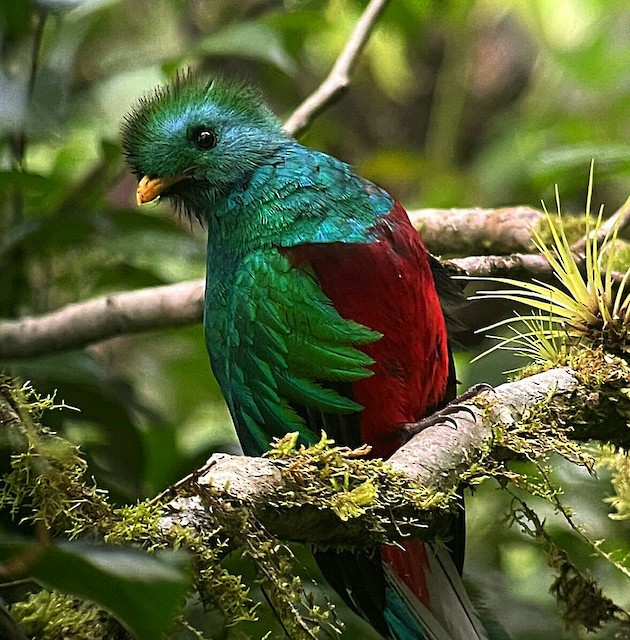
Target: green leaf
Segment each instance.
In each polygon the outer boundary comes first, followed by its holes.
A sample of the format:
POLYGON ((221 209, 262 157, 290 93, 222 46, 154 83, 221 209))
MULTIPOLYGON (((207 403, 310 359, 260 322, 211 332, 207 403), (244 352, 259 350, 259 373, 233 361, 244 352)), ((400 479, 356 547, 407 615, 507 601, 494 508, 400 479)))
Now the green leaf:
MULTIPOLYGON (((294 63, 284 47, 281 39, 277 30, 270 26, 259 22, 241 22, 243 23, 229 25, 217 32, 203 39, 193 48, 189 51, 187 57, 197 57, 202 55, 235 57, 239 57, 262 61, 272 64, 288 74, 294 73, 295 67, 294 63)), ((181 66, 182 60, 180 59, 167 65, 169 69, 181 66)))
POLYGON ((15 189, 19 189, 27 191, 35 191, 42 194, 54 186, 53 182, 45 176, 34 173, 30 173, 19 171, 5 170, 0 172, 0 195, 15 189))
POLYGON ((594 159, 600 174, 630 170, 630 146, 626 144, 594 144, 585 143, 571 145, 559 146, 541 152, 533 168, 533 172, 537 175, 548 176, 550 172, 569 171, 576 171, 588 166, 594 159))
POLYGON ((69 11, 71 10, 79 15, 84 15, 99 9, 104 6, 110 5, 118 0, 36 0, 36 4, 50 11, 69 11))
POLYGON ((28 34, 30 28, 32 23, 31 19, 33 11, 31 4, 27 2, 21 2, 5 1, 0 3, 0 24, 2 24, 3 45, 6 47, 6 41, 13 42, 28 34))
POLYGON ((161 637, 182 605, 189 586, 189 579, 184 569, 185 561, 183 554, 172 552, 154 555, 135 549, 77 543, 63 543, 43 547, 30 543, 5 538, 0 544, 0 560, 9 560, 19 554, 29 561, 29 574, 44 586, 90 601, 109 611, 133 633, 138 640, 154 640, 161 637))

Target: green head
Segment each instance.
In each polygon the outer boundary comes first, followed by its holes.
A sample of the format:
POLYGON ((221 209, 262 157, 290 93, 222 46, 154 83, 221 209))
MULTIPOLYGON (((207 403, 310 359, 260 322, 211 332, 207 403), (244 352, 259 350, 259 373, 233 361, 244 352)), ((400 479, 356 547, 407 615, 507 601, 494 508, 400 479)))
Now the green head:
POLYGON ((140 182, 138 189, 138 203, 147 202, 160 195, 169 198, 186 211, 199 217, 207 215, 208 207, 217 197, 230 191, 231 186, 242 181, 288 140, 279 121, 252 88, 218 79, 207 82, 190 74, 178 76, 171 84, 159 88, 150 96, 143 98, 132 112, 126 116, 122 131, 124 152, 129 166, 140 182))

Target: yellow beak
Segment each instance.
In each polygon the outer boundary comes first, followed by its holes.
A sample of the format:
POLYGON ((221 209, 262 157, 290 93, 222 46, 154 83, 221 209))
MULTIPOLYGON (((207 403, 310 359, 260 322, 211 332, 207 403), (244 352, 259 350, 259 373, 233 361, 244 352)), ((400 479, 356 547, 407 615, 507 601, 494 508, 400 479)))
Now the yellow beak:
POLYGON ((181 175, 152 178, 146 175, 139 181, 136 194, 136 199, 138 206, 152 201, 162 194, 164 190, 187 177, 185 174, 179 174, 181 175))

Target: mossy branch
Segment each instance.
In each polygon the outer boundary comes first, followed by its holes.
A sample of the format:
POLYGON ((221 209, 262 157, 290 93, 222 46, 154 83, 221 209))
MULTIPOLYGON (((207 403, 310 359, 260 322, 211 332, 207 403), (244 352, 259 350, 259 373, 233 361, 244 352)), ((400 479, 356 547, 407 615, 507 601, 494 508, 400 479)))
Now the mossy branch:
POLYGON ((512 458, 524 456, 534 460, 556 453, 579 464, 587 464, 575 440, 603 439, 618 445, 628 442, 625 417, 618 412, 626 410, 625 389, 630 383, 630 369, 625 369, 625 377, 619 375, 622 363, 612 360, 606 368, 601 351, 594 351, 592 364, 583 356, 573 360, 581 369, 555 368, 497 387, 459 405, 460 409, 425 429, 392 455, 387 463, 355 457, 353 452, 335 450, 335 459, 322 458, 322 452, 288 446, 282 439, 270 457, 254 458, 216 454, 187 482, 188 488, 177 488, 178 497, 169 504, 165 527, 181 520, 189 522, 204 518, 204 510, 199 509, 198 497, 208 495, 238 505, 248 505, 263 525, 281 539, 327 544, 359 545, 369 541, 374 544, 409 534, 429 540, 439 534, 439 524, 444 511, 454 506, 453 496, 461 483, 475 484, 490 474, 497 474, 508 449, 512 458), (353 492, 367 483, 379 488, 369 499, 358 492, 355 512, 344 518, 336 506, 343 495, 350 507, 354 502, 353 492), (342 489, 332 481, 343 471, 352 481, 342 489), (184 495, 193 491, 196 498, 184 495))
MULTIPOLYGON (((39 411, 54 402, 39 398, 35 407, 27 389, 3 383, 0 395, 0 417, 6 434, 13 434, 13 470, 5 479, 2 501, 5 507, 30 511, 32 520, 46 526, 50 534, 99 538, 108 543, 140 545, 148 549, 181 548, 190 550, 195 566, 195 589, 204 605, 219 612, 227 624, 256 619, 256 607, 244 582, 221 565, 222 558, 235 549, 245 550, 283 623, 298 638, 317 638, 317 629, 327 628, 333 635, 338 625, 331 608, 315 606, 292 569, 292 555, 286 541, 304 541, 323 547, 362 549, 395 542, 409 536, 436 541, 445 535, 449 513, 458 508, 457 491, 461 484, 472 486, 491 476, 504 485, 527 486, 527 482, 510 468, 509 461, 516 458, 543 464, 553 453, 591 469, 593 465, 576 440, 603 439, 616 445, 628 442, 626 416, 630 414, 630 366, 600 349, 582 349, 566 356, 565 366, 552 368, 481 393, 416 435, 387 461, 365 458, 366 451, 334 447, 325 437, 311 448, 298 447, 291 433, 275 444, 267 458, 254 458, 214 455, 205 466, 150 502, 117 509, 85 476, 86 466, 76 450, 38 424, 39 411)), ((552 488, 534 487, 534 493, 553 502, 556 496, 552 488)))
MULTIPOLYGON (((176 524, 198 526, 205 510, 200 504, 215 500, 234 509, 245 506, 268 530, 281 539, 327 544, 364 544, 366 529, 372 531, 374 544, 411 534, 424 538, 433 537, 436 514, 451 506, 451 498, 460 483, 475 483, 495 472, 506 457, 538 459, 554 452, 582 464, 575 441, 602 440, 618 446, 628 446, 629 440, 626 418, 630 413, 630 368, 624 361, 597 350, 583 350, 567 358, 567 366, 552 368, 483 392, 459 404, 396 451, 388 461, 364 458, 365 452, 334 447, 326 438, 311 448, 298 447, 292 434, 278 441, 268 456, 261 458, 216 454, 201 468, 152 502, 166 505, 160 527, 164 529, 176 524)), ((58 473, 63 475, 65 469, 85 469, 74 447, 60 446, 65 441, 47 432, 35 445, 29 444, 16 456, 41 475, 52 476, 50 459, 58 459, 58 473)), ((61 493, 73 502, 72 511, 88 509, 80 518, 102 520, 109 507, 104 492, 73 493, 82 480, 75 471, 67 487, 57 481, 39 491, 61 493)), ((41 507, 36 516, 51 528, 75 535, 82 533, 76 521, 63 519, 64 506, 51 503, 49 495, 13 496, 22 503, 31 500, 41 507)), ((24 434, 25 415, 7 395, 6 381, 0 393, 0 418, 7 434, 12 432, 7 427, 19 425, 24 434)), ((105 528, 112 532, 112 524, 106 521, 105 528)))

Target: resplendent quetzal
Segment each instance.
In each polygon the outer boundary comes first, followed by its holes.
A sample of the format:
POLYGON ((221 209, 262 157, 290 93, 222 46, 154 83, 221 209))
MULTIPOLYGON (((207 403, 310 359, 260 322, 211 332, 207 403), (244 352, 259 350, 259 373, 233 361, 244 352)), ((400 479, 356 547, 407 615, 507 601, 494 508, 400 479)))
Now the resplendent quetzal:
MULTIPOLYGON (((318 441, 322 429, 339 444, 355 446, 368 442, 375 456, 389 457, 403 442, 400 426, 420 420, 448 399, 454 388, 454 376, 443 315, 432 273, 432 260, 401 205, 378 186, 356 175, 350 166, 326 154, 303 147, 283 131, 280 123, 253 89, 219 80, 207 82, 185 74, 140 102, 123 125, 123 148, 132 171, 139 178, 138 202, 165 197, 207 227, 208 241, 204 329, 212 368, 225 397, 246 455, 261 455, 274 437, 297 431, 304 443, 318 441)), ((385 547, 375 554, 321 553, 317 557, 326 577, 348 603, 386 637, 407 640, 422 638, 460 640, 482 637, 460 581, 448 554, 410 539, 401 548, 385 547)))

